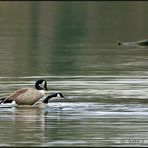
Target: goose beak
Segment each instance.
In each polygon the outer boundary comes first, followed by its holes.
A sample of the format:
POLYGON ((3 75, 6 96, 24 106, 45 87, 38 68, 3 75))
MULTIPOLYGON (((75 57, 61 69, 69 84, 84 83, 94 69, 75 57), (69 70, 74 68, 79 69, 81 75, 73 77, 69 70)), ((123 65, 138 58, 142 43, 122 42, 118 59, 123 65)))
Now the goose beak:
POLYGON ((59 93, 60 97, 66 99, 67 101, 67 98, 61 93, 59 93))

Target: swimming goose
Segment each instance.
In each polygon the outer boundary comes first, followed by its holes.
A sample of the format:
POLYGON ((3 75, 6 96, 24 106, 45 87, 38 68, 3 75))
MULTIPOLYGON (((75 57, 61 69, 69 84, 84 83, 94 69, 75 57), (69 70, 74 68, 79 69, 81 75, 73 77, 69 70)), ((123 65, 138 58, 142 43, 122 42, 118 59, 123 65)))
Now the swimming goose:
POLYGON ((46 97, 43 101, 46 105, 47 104, 49 100, 50 99, 54 97, 58 97, 65 98, 66 99, 64 95, 61 93, 57 93, 50 95, 46 97))
POLYGON ((148 46, 148 40, 139 40, 141 41, 131 42, 123 42, 119 41, 117 42, 118 46, 122 46, 133 47, 137 47, 141 46, 146 47, 148 46))
POLYGON ((45 91, 49 90, 47 88, 47 82, 45 80, 41 79, 39 80, 37 80, 35 84, 35 88, 24 88, 16 90, 16 91, 8 96, 9 97, 2 98, 2 102, 1 100, 0 104, 3 103, 11 103, 15 101, 16 104, 21 105, 33 105, 35 103, 45 95, 45 91))

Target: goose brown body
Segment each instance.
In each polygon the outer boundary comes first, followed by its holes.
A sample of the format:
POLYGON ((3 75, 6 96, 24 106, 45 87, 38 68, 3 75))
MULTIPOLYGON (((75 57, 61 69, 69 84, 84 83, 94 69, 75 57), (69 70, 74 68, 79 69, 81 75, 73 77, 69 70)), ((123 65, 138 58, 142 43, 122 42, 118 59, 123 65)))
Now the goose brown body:
POLYGON ((33 88, 24 88, 17 90, 9 96, 7 97, 6 98, 7 101, 14 101, 19 105, 32 105, 45 95, 45 92, 42 90, 37 90, 33 88))
POLYGON ((0 103, 0 104, 3 103, 12 103, 14 100, 16 104, 21 105, 32 105, 42 98, 45 94, 45 90, 47 90, 47 82, 44 80, 38 80, 37 82, 36 80, 35 87, 36 88, 25 88, 19 89, 14 92, 7 97, 1 99, 3 100, 0 103))

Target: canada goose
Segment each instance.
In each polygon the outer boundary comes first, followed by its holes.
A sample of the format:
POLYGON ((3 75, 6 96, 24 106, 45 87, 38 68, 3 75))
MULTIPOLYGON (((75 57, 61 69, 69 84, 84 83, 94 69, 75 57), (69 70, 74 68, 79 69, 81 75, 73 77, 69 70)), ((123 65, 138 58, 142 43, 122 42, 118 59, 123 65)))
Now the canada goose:
POLYGON ((137 44, 143 46, 148 46, 148 40, 140 40, 142 41, 138 41, 137 44))
POLYGON ((21 105, 33 105, 35 103, 45 95, 45 91, 49 90, 47 88, 47 82, 45 80, 41 79, 39 80, 37 80, 35 84, 35 88, 24 88, 16 90, 15 92, 11 94, 7 97, 1 99, 2 101, 1 100, 0 104, 3 103, 11 103, 15 101, 16 104, 21 105))
POLYGON ((133 42, 135 41, 131 42, 125 42, 117 41, 117 45, 120 46, 133 47, 141 47, 139 46, 144 47, 148 47, 148 40, 139 40, 141 41, 137 41, 133 42))
POLYGON ((61 93, 57 93, 50 95, 46 97, 43 101, 43 102, 47 104, 49 100, 50 99, 54 97, 58 97, 65 98, 66 99, 64 95, 61 93))

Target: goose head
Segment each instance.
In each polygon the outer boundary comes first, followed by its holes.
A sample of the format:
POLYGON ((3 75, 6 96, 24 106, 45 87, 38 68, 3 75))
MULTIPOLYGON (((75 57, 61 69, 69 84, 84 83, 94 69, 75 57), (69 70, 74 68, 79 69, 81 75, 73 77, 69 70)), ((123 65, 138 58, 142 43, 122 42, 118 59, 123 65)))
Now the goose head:
POLYGON ((35 84, 35 88, 38 90, 44 90, 48 91, 47 86, 47 82, 45 80, 41 79, 39 80, 37 80, 35 84))
POLYGON ((124 44, 120 41, 117 41, 118 46, 122 46, 124 44))
POLYGON ((53 94, 48 96, 42 101, 47 104, 49 99, 53 98, 54 97, 59 97, 67 99, 62 93, 55 93, 53 94))

